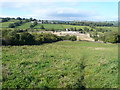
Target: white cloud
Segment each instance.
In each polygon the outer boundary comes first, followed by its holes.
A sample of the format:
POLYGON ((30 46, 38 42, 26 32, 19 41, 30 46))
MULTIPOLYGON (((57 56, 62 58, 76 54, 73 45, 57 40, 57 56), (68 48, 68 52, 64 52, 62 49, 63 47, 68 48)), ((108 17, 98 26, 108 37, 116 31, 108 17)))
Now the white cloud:
MULTIPOLYGON (((68 5, 70 4, 74 6, 76 6, 76 3, 74 2, 95 2, 100 1, 98 2, 112 1, 116 2, 119 0, 102 0, 104 1, 100 0, 73 0, 75 1, 71 0, 19 0, 21 1, 17 0, 14 0, 14 3, 13 0, 2 0, 0 1, 3 8, 5 7, 6 8, 14 8, 20 10, 18 9, 25 11, 23 12, 28 12, 28 15, 21 15, 21 17, 32 17, 42 19, 52 19, 57 20, 55 19, 64 20, 106 20, 110 18, 111 20, 115 18, 114 16, 114 18, 101 16, 99 12, 91 10, 84 10, 82 7, 82 10, 77 9, 73 7, 74 8, 68 8, 67 6, 63 8, 64 7, 60 8, 61 7, 57 6, 55 2, 63 2, 61 3, 67 2, 71 2, 73 3, 68 3, 68 5)), ((17 17, 13 15, 13 16, 8 15, 9 16, 12 17, 17 17)), ((2 16, 7 16, 7 15, 1 15, 2 16)))

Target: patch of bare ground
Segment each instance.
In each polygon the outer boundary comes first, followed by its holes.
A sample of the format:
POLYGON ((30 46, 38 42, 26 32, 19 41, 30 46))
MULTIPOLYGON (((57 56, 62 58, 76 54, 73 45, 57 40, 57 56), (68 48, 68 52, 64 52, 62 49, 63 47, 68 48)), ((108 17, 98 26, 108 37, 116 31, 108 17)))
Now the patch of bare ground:
POLYGON ((98 47, 100 48, 95 48, 95 50, 105 50, 107 48, 98 47))

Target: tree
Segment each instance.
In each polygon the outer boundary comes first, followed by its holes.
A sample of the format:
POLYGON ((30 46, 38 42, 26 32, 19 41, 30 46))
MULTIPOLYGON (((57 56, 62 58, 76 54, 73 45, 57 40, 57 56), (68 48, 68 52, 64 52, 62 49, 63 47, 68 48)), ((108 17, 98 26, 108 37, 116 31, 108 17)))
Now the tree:
POLYGON ((74 27, 74 31, 77 31, 76 27, 74 27))
POLYGON ((24 32, 20 34, 20 40, 19 41, 21 45, 31 45, 35 43, 34 36, 29 33, 24 32))
POLYGON ((32 18, 28 19, 31 21, 34 19, 32 18))
POLYGON ((88 32, 89 30, 89 28, 85 27, 84 26, 84 31, 88 32))
POLYGON ((36 20, 33 24, 34 26, 38 24, 36 20))
POLYGON ((25 19, 25 22, 29 22, 29 19, 25 19))
POLYGON ((78 40, 77 39, 76 36, 71 36, 70 35, 69 40, 74 41, 78 40))
POLYGON ((35 25, 30 25, 30 28, 33 28, 34 26, 35 25))
POLYGON ((10 23, 8 27, 11 28, 15 28, 15 24, 12 23, 11 25, 10 23))
POLYGON ((40 29, 45 29, 43 25, 41 25, 40 29))
POLYGON ((23 19, 19 17, 15 18, 18 20, 22 20, 23 19))

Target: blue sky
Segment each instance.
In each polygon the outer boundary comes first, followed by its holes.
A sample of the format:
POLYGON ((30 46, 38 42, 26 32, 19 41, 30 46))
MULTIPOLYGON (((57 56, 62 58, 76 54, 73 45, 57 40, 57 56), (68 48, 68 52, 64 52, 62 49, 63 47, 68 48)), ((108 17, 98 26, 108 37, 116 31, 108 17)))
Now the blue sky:
POLYGON ((56 20, 80 20, 97 21, 110 21, 117 20, 118 18, 118 3, 117 1, 113 2, 86 2, 81 2, 75 1, 67 2, 63 1, 55 2, 56 1, 50 2, 48 1, 44 2, 40 1, 36 1, 36 3, 34 0, 30 2, 12 2, 8 1, 4 2, 1 3, 2 11, 0 14, 0 17, 22 17, 29 18, 31 17, 39 19, 56 20))

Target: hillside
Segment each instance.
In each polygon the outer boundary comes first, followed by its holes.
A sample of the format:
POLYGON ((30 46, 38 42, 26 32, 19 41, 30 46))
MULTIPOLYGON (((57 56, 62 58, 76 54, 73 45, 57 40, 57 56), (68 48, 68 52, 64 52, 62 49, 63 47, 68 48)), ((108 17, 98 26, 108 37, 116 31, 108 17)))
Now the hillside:
POLYGON ((46 44, 37 46, 3 46, 2 65, 3 63, 3 88, 9 87, 12 88, 41 88, 117 88, 118 86, 117 82, 118 76, 117 78, 118 70, 117 72, 118 66, 117 68, 118 62, 118 52, 117 54, 118 48, 116 44, 92 43, 93 42, 81 42, 83 41, 78 42, 74 41, 75 42, 69 41, 61 41, 59 42, 50 44, 46 44))

